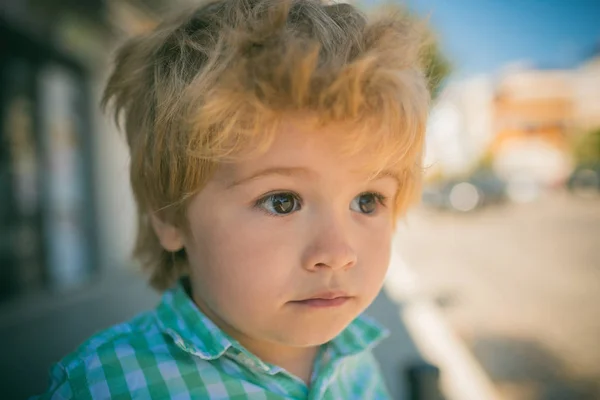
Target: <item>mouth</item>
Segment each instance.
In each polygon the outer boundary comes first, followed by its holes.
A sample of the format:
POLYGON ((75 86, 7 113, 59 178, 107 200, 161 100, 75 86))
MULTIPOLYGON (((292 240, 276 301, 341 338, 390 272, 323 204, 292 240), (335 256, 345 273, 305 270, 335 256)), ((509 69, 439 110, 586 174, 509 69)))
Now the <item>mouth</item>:
POLYGON ((352 298, 352 297, 347 294, 343 292, 328 292, 315 295, 303 300, 292 301, 291 303, 294 304, 307 307, 322 308, 334 307, 338 307, 344 304, 352 298))

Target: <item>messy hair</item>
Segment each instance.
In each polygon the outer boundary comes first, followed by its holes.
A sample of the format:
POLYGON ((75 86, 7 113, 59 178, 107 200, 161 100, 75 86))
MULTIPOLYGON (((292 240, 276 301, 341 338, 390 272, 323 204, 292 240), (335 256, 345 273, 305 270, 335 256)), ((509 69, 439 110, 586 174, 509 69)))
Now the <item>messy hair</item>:
POLYGON ((123 125, 131 155, 130 178, 138 210, 138 233, 134 256, 149 274, 151 285, 160 291, 168 288, 188 270, 185 249, 172 254, 162 248, 150 222, 152 214, 180 228, 186 227, 186 208, 191 198, 202 189, 218 164, 267 149, 283 119, 300 113, 313 116, 320 127, 336 123, 352 124, 345 147, 339 150, 351 154, 369 147, 373 154, 374 168, 392 170, 403 184, 394 205, 395 217, 402 215, 419 193, 425 124, 428 110, 429 95, 420 60, 422 34, 401 9, 389 9, 370 19, 352 5, 321 0, 217 0, 209 1, 160 25, 150 33, 129 39, 117 52, 114 69, 105 89, 102 106, 112 105, 115 120, 123 125))

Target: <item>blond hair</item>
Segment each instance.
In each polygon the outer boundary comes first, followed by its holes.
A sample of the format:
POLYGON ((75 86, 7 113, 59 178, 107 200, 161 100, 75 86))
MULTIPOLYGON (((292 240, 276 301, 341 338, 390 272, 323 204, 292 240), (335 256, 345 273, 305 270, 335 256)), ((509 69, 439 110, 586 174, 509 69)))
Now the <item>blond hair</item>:
POLYGON ((355 125, 343 151, 355 152, 367 146, 375 147, 377 169, 391 168, 401 180, 402 188, 395 203, 396 216, 402 215, 419 192, 424 134, 429 98, 426 79, 421 69, 420 54, 422 36, 401 10, 389 10, 370 20, 353 6, 316 0, 218 0, 211 1, 160 25, 151 33, 130 39, 117 52, 115 66, 104 93, 103 107, 112 102, 116 123, 123 122, 131 155, 130 179, 138 209, 139 230, 134 255, 148 273, 152 287, 163 291, 187 271, 185 250, 172 254, 162 248, 148 218, 154 213, 179 228, 186 225, 186 205, 208 180, 218 163, 233 160, 251 150, 261 151, 267 148, 281 119, 296 113, 311 113, 321 125, 339 122, 355 125))

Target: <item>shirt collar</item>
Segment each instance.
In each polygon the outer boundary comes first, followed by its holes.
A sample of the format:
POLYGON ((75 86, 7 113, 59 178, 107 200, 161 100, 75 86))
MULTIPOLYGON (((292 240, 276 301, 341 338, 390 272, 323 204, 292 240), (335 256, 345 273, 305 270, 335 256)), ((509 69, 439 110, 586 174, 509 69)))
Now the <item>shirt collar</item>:
MULTIPOLYGON (((186 352, 207 360, 212 360, 220 357, 231 348, 237 352, 253 358, 258 367, 266 372, 272 369, 250 353, 234 339, 225 333, 200 311, 186 291, 184 284, 181 280, 174 288, 168 290, 164 293, 155 313, 159 327, 166 334, 172 337, 176 345, 186 352)), ((373 320, 362 315, 352 321, 338 336, 328 343, 339 358, 354 355, 372 348, 389 335, 389 331, 373 320)))
POLYGON ((363 314, 354 319, 343 331, 330 342, 335 351, 339 357, 344 357, 353 355, 370 350, 390 335, 389 330, 381 325, 379 323, 363 314))
POLYGON ((181 280, 175 287, 166 291, 163 295, 161 301, 156 310, 156 316, 158 324, 162 331, 172 337, 176 345, 187 352, 208 360, 216 359, 225 353, 233 344, 232 339, 219 328, 207 317, 197 307, 186 291, 184 284, 181 280))

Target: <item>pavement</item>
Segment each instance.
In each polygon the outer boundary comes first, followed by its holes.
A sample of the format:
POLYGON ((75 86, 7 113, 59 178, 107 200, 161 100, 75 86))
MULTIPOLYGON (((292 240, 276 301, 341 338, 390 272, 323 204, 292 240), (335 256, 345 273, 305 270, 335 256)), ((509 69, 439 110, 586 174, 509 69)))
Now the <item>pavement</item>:
MULTIPOLYGON (((398 306, 397 311, 405 328, 409 333, 409 338, 418 350, 421 357, 429 363, 440 369, 439 393, 424 396, 423 400, 429 400, 438 399, 438 395, 448 400, 500 400, 499 394, 489 378, 475 359, 473 355, 452 329, 442 314, 439 305, 428 295, 419 279, 412 269, 405 263, 396 245, 393 252, 387 278, 385 282, 384 289, 398 306)), ((407 396, 393 398, 412 398, 407 396)))
POLYGON ((417 208, 398 229, 396 249, 420 281, 420 297, 437 304, 441 317, 490 379, 501 398, 513 400, 600 399, 600 199, 578 199, 565 191, 545 195, 533 203, 495 206, 470 214, 446 213, 417 208))

